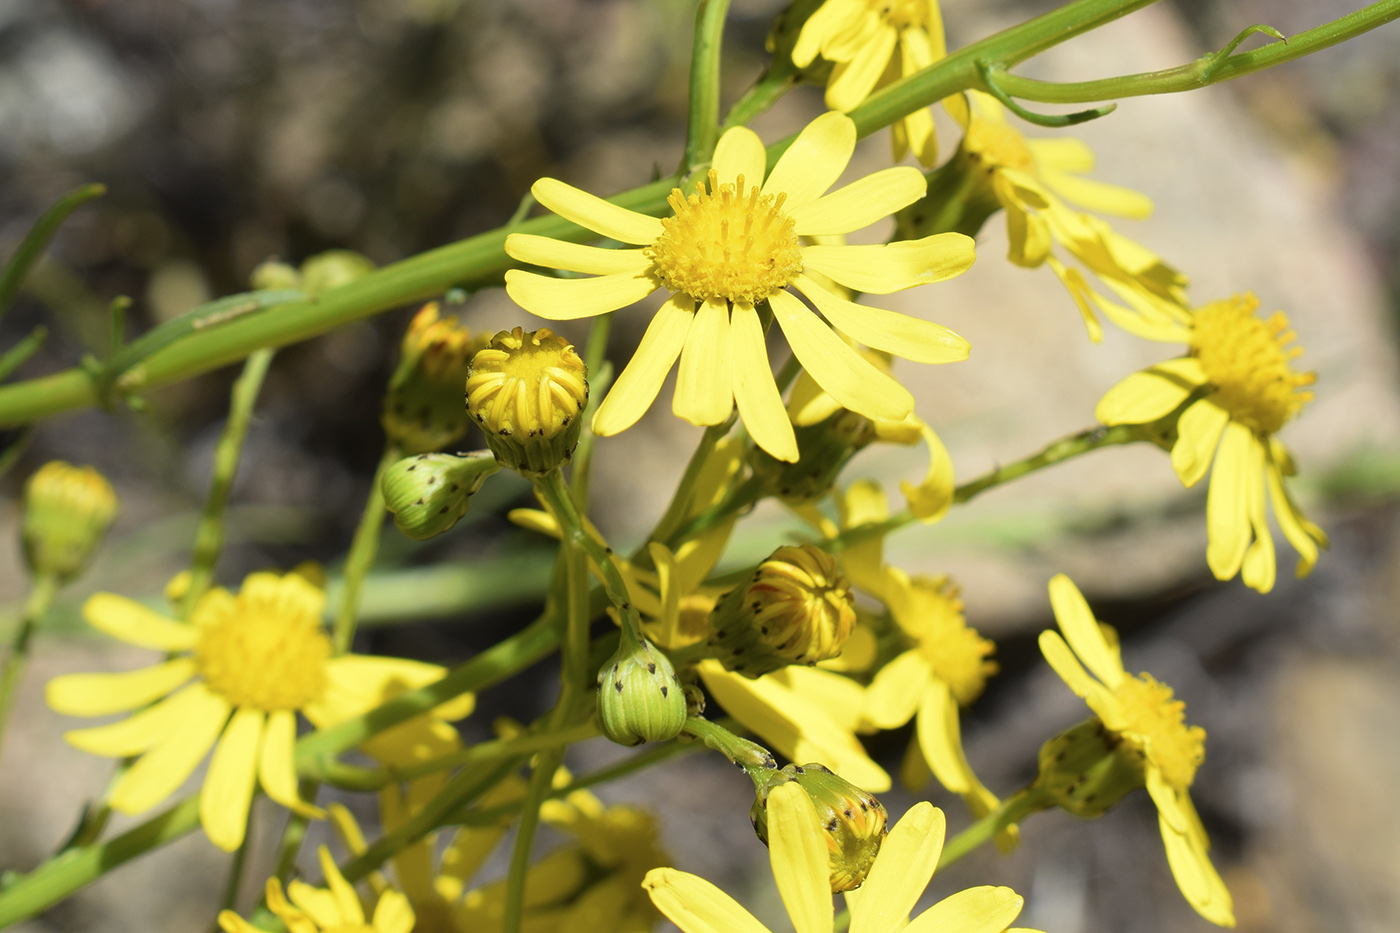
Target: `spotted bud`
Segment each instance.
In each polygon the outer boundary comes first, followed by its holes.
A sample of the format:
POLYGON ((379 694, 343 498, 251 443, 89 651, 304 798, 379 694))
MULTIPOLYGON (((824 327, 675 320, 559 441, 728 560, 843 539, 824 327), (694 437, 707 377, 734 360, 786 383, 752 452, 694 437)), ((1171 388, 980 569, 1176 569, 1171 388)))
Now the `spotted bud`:
POLYGON ((828 847, 831 891, 837 893, 857 888, 865 881, 887 831, 887 812, 878 799, 835 774, 821 764, 810 763, 805 765, 790 764, 773 774, 765 784, 759 787, 751 812, 751 820, 760 839, 768 845, 767 810, 768 795, 774 787, 791 782, 797 783, 808 795, 815 806, 828 847))
POLYGON ((1039 773, 1031 787, 1031 792, 1044 800, 1046 806, 1056 806, 1081 818, 1098 818, 1130 791, 1145 786, 1144 760, 1141 753, 1127 746, 1119 736, 1106 728, 1097 717, 1077 725, 1043 744, 1039 754, 1039 773))
POLYGON ((389 439, 404 452, 416 453, 436 450, 459 439, 465 434, 470 423, 460 396, 468 373, 472 356, 480 346, 455 318, 440 318, 438 303, 429 303, 413 317, 402 341, 400 361, 391 379, 382 408, 381 422, 389 439))
POLYGON ((723 596, 710 617, 709 648, 727 669, 748 677, 757 677, 791 664, 811 665, 839 654, 855 623, 856 617, 850 585, 831 556, 811 545, 781 547, 759 566, 749 583, 736 588, 723 596))
POLYGON ((52 576, 63 582, 78 574, 87 563, 115 517, 117 502, 112 485, 93 467, 75 467, 63 461, 53 461, 44 465, 30 477, 25 486, 22 538, 25 557, 31 572, 38 575, 52 576))
POLYGON ((494 457, 481 453, 464 457, 441 453, 423 454, 399 460, 386 471, 382 483, 386 506, 393 515, 396 527, 410 539, 424 540, 448 531, 467 513, 470 498, 499 466, 494 457))
POLYGON ((546 475, 571 460, 582 425, 581 416, 589 399, 586 366, 570 344, 545 327, 529 333, 519 327, 498 333, 473 359, 466 385, 468 411, 486 434, 487 443, 501 464, 529 478, 546 475))
POLYGON ((756 477, 764 483, 765 489, 790 502, 803 503, 815 500, 828 493, 841 471, 852 457, 876 438, 875 426, 871 420, 853 411, 842 409, 817 423, 794 426, 799 455, 796 462, 780 461, 756 446, 751 454, 750 463, 756 477))
POLYGON ((679 735, 687 720, 687 697, 668 658, 644 639, 639 643, 625 634, 618 651, 599 673, 598 710, 604 736, 619 744, 633 746, 647 742, 669 740, 679 735))

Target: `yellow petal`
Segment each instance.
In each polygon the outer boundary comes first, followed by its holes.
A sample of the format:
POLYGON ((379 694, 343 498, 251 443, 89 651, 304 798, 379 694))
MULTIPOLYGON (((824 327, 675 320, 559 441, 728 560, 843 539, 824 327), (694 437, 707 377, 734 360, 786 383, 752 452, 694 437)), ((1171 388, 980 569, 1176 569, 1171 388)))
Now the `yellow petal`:
POLYGON ((1114 695, 1086 672, 1068 646, 1056 632, 1047 630, 1040 633, 1038 643, 1043 655, 1051 666, 1072 691, 1089 702, 1090 706, 1097 711, 1103 709, 1111 709, 1114 695))
POLYGON ((720 184, 734 184, 741 174, 744 178, 745 187, 761 187, 766 165, 766 150, 758 135, 746 127, 738 126, 727 130, 720 138, 711 163, 720 184))
POLYGON ((833 909, 828 851, 814 804, 805 791, 795 783, 789 782, 773 789, 768 796, 767 807, 770 859, 775 881, 796 933, 831 933, 833 925, 833 909))
MULTIPOLYGON (((1052 254, 1045 256, 1046 262, 1065 287, 1079 310, 1090 340, 1095 343, 1102 342, 1102 326, 1095 311, 1095 307, 1107 306, 1117 308, 1110 303, 1101 301, 1078 269, 1068 268, 1052 254)), ((1125 309, 1117 309, 1123 312, 1123 316, 1131 319, 1131 315, 1126 313, 1125 309)), ((1110 315, 1111 319, 1117 320, 1115 315, 1110 315)))
POLYGON ((901 385, 857 353, 814 315, 798 298, 781 290, 769 297, 770 305, 795 356, 825 390, 844 406, 876 420, 901 421, 913 408, 913 398, 901 385))
POLYGON ((287 709, 269 712, 258 757, 258 779, 263 789, 272 800, 304 816, 319 818, 325 817, 324 811, 301 800, 299 796, 293 757, 296 734, 295 714, 287 709))
POLYGON ((868 9, 862 0, 830 0, 819 6, 803 24, 792 53, 792 61, 800 68, 806 68, 815 58, 827 40, 865 17, 868 9))
POLYGON ((398 891, 388 890, 381 895, 373 915, 372 925, 375 933, 412 933, 415 921, 415 915, 406 897, 398 891))
POLYGON ((197 693, 205 689, 202 685, 190 685, 160 702, 125 719, 106 725, 66 732, 64 738, 69 744, 83 751, 106 757, 123 757, 140 754, 161 742, 168 733, 177 727, 191 709, 198 705, 197 693))
POLYGON ((895 933, 901 926, 929 883, 939 860, 945 833, 945 820, 942 811, 925 801, 913 805, 888 834, 862 888, 858 904, 852 908, 851 933, 895 933))
POLYGON ((1006 887, 981 886, 962 890, 939 902, 911 922, 904 933, 1002 933, 1019 914, 1024 900, 1011 889, 1006 887))
POLYGON ((835 63, 844 63, 853 60, 865 45, 875 40, 879 31, 886 27, 881 17, 868 7, 863 13, 848 20, 840 29, 833 31, 823 44, 821 52, 824 57, 835 63))
POLYGON ((685 933, 770 933, 767 929, 742 907, 720 889, 697 876, 669 868, 657 868, 649 871, 642 884, 656 907, 685 933))
POLYGON ((693 424, 704 426, 717 424, 727 419, 733 410, 732 354, 730 334, 729 303, 723 298, 708 298, 694 314, 681 355, 673 404, 673 413, 693 424))
POLYGON ((942 233, 916 240, 909 240, 880 245, 809 246, 803 249, 804 267, 825 274, 841 285, 871 294, 887 294, 912 287, 947 280, 969 269, 975 258, 974 244, 971 238, 959 233, 942 233))
POLYGON ((506 253, 516 260, 544 267, 598 275, 622 273, 639 274, 650 268, 652 264, 641 249, 607 249, 583 245, 530 234, 511 234, 506 238, 504 246, 506 253))
POLYGON ((1170 869, 1185 899, 1204 917, 1220 926, 1231 927, 1235 925, 1230 894, 1211 863, 1204 847, 1197 845, 1189 834, 1175 832, 1163 816, 1158 818, 1170 869))
POLYGON ((238 915, 229 910, 222 910, 217 917, 218 924, 225 933, 266 933, 258 928, 253 926, 238 915))
POLYGON ((849 677, 824 668, 792 665, 773 673, 774 678, 784 683, 805 701, 823 710, 846 731, 855 732, 859 724, 866 688, 849 677))
POLYGON ((896 656, 879 671, 867 689, 862 710, 864 729, 879 730, 899 728, 913 717, 931 677, 928 664, 917 650, 910 650, 896 656))
POLYGON ((1250 431, 1242 426, 1231 423, 1227 427, 1222 438, 1207 497, 1207 562, 1217 579, 1228 580, 1239 571, 1251 536, 1248 509, 1251 487, 1263 481, 1262 451, 1250 431))
POLYGON ((935 323, 884 309, 862 305, 836 295, 805 275, 798 275, 792 283, 812 301, 833 327, 860 343, 920 363, 945 363, 967 359, 970 347, 966 340, 952 331, 935 323))
POLYGON ((249 809, 255 785, 259 741, 265 716, 262 710, 240 708, 234 714, 214 752, 200 797, 200 817, 206 833, 214 844, 225 851, 234 851, 241 845, 246 832, 249 809))
POLYGON ((198 640, 198 630, 192 626, 174 621, 128 598, 108 593, 96 593, 87 600, 82 611, 84 618, 95 628, 115 638, 137 646, 167 651, 178 651, 192 649, 198 640))
POLYGON ((935 125, 931 110, 921 109, 909 114, 891 128, 898 127, 905 139, 904 146, 913 153, 916 159, 927 168, 931 168, 936 164, 938 152, 938 143, 935 125))
POLYGON ((119 779, 111 794, 110 803, 113 809, 126 814, 141 813, 165 800, 193 771, 217 740, 231 711, 229 701, 209 691, 202 683, 195 683, 181 692, 189 697, 182 703, 180 720, 119 779))
POLYGON ((1178 438, 1172 449, 1171 455, 1172 465, 1182 483, 1189 488, 1194 485, 1204 476, 1216 454, 1217 445, 1229 420, 1229 414, 1208 398, 1204 398, 1190 405, 1178 419, 1178 438))
POLYGON ((784 210, 791 211, 821 196, 843 173, 854 151, 856 136, 855 124, 843 114, 830 110, 807 125, 776 163, 762 189, 762 194, 785 194, 784 210))
POLYGON ((838 64, 833 70, 825 95, 826 105, 834 111, 846 112, 854 108, 869 95, 888 66, 895 49, 898 33, 892 25, 882 23, 877 32, 861 46, 855 57, 849 61, 838 64))
POLYGON ((100 716, 142 707, 170 693, 194 676, 196 665, 192 658, 185 657, 129 672, 62 675, 49 681, 45 689, 46 703, 57 712, 73 716, 100 716))
POLYGON ((289 927, 290 933, 304 933, 309 926, 311 933, 319 933, 319 928, 333 925, 338 922, 332 911, 325 914, 326 923, 320 923, 316 915, 307 916, 308 913, 298 899, 295 906, 288 900, 288 896, 296 897, 299 891, 311 891, 317 894, 328 894, 328 892, 321 892, 300 881, 291 881, 285 895, 279 881, 275 878, 269 878, 265 888, 265 898, 270 910, 289 927))
POLYGON ((1161 818, 1175 833, 1184 834, 1189 830, 1189 819, 1181 804, 1178 791, 1166 783, 1161 770, 1150 762, 1145 770, 1145 783, 1147 791, 1152 798, 1161 818))
POLYGON ((1204 375, 1197 360, 1189 356, 1159 364, 1129 376, 1111 389, 1098 401, 1094 416, 1102 423, 1108 425, 1149 423, 1172 412, 1194 391, 1204 383, 1204 375))
MULTIPOLYGON (((303 712, 319 727, 323 727, 363 713, 405 692, 436 682, 444 676, 446 669, 439 665, 401 658, 347 654, 330 660, 326 666, 327 694, 335 693, 333 701, 322 700, 307 706, 303 712)), ((433 715, 445 718, 460 718, 468 714, 475 701, 472 695, 468 694, 433 709, 433 715)))
POLYGON ((1048 583, 1052 607, 1058 623, 1070 645, 1089 670, 1109 689, 1116 690, 1123 681, 1125 674, 1120 661, 1109 645, 1087 602, 1069 577, 1059 573, 1048 583))
POLYGON ((319 861, 322 868, 326 885, 335 899, 336 906, 340 916, 340 924, 347 926, 364 923, 365 918, 359 896, 346 880, 331 856, 328 848, 323 845, 318 848, 319 861))
POLYGON ((733 361, 733 394, 743 423, 758 446, 777 459, 794 462, 798 459, 796 438, 770 369, 762 327, 752 305, 737 302, 732 309, 731 330, 733 361))
POLYGON ((1325 534, 1303 516, 1284 486, 1281 468, 1271 449, 1268 453, 1266 477, 1275 515, 1286 538, 1301 555, 1295 570, 1297 578, 1305 577, 1316 564, 1319 554, 1319 545, 1326 547, 1328 542, 1325 534))
POLYGON ((1005 213, 1007 225, 1008 247, 1008 261, 1023 268, 1036 268, 1046 261, 1050 254, 1052 243, 1051 229, 1047 220, 1041 213, 1025 209, 1022 204, 1007 200, 1005 213))
POLYGON ((541 205, 570 221, 609 238, 636 245, 650 244, 662 235, 664 229, 659 219, 645 215, 620 207, 553 178, 541 178, 534 183, 530 191, 541 205))
POLYGON ((515 269, 507 271, 505 276, 506 290, 511 299, 529 312, 550 320, 571 320, 604 314, 635 303, 655 291, 658 286, 647 270, 581 278, 563 279, 515 269))
POLYGON ((791 209, 788 213, 794 222, 794 232, 800 235, 845 234, 865 227, 917 201, 926 192, 926 183, 922 173, 909 165, 885 169, 864 177, 815 200, 791 209))
POLYGON ((1094 170, 1096 158, 1091 148, 1082 140, 1071 137, 1045 137, 1025 140, 1038 166, 1064 172, 1086 173, 1094 170))
POLYGON ((918 740, 932 771, 942 785, 952 793, 967 794, 977 782, 967 761, 961 745, 958 707, 947 685, 935 678, 922 696, 916 726, 918 740))
POLYGON ((1135 219, 1147 219, 1153 212, 1153 202, 1146 195, 1128 188, 1051 170, 1042 170, 1040 174, 1046 185, 1067 201, 1092 211, 1135 219))
POLYGON ((632 358, 624 368, 596 412, 592 422, 592 431, 599 436, 611 436, 629 428, 644 414, 656 397, 665 378, 684 346, 693 316, 694 302, 687 296, 676 294, 663 304, 654 316, 632 358))
POLYGON ((1259 470, 1250 474, 1247 490, 1247 500, 1249 519, 1254 539, 1247 549, 1241 569, 1241 579, 1246 585, 1260 593, 1266 593, 1272 590, 1276 579, 1276 556, 1271 530, 1268 523, 1266 507, 1267 495, 1263 474, 1266 470, 1264 445, 1255 443, 1259 455, 1256 459, 1259 470))
POLYGON ((955 490, 953 464, 946 448, 935 432, 925 424, 920 423, 920 432, 929 451, 929 468, 923 480, 916 486, 906 481, 901 481, 900 485, 912 512, 917 519, 926 524, 942 520, 953 502, 955 490))

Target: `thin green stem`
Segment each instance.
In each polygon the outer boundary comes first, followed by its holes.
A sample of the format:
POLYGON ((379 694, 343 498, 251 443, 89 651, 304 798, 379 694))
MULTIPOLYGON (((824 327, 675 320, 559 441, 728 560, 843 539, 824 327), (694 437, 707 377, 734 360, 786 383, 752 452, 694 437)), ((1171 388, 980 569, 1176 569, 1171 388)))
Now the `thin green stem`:
MULTIPOLYGON (((590 381, 589 411, 586 415, 591 422, 591 410, 596 407, 595 396, 601 397, 607 390, 607 379, 603 369, 608 341, 615 312, 596 316, 593 321, 585 351, 585 368, 590 381)), ((591 474, 592 455, 596 437, 590 429, 584 428, 573 458, 572 484, 574 495, 581 508, 586 510, 589 497, 589 482, 591 474)))
POLYGON ((19 681, 27 664, 30 643, 33 633, 51 606, 60 584, 53 574, 42 574, 33 579, 30 592, 23 609, 20 621, 13 635, 3 669, 0 673, 0 754, 3 754, 4 739, 19 681))
POLYGON ((721 753, 730 761, 743 769, 758 783, 759 779, 769 775, 777 769, 776 761, 770 751, 754 742, 736 735, 721 725, 699 716, 692 716, 687 719, 684 732, 697 738, 710 748, 721 753))
POLYGON ((401 451, 390 441, 386 446, 374 474, 360 521, 344 565, 341 598, 334 623, 333 638, 334 651, 337 655, 347 653, 352 645, 358 617, 360 595, 364 580, 376 557, 386 515, 385 500, 382 484, 386 470, 401 458, 401 451))
POLYGON ((181 618, 190 619, 194 608, 211 583, 215 566, 225 540, 225 512, 241 458, 242 450, 258 395, 275 351, 264 349, 250 355, 232 389, 228 419, 214 452, 213 473, 210 488, 196 532, 193 557, 188 588, 181 602, 181 618))
POLYGON ((750 476, 733 488, 723 501, 693 516, 678 530, 666 540, 666 544, 673 549, 681 542, 690 539, 721 522, 752 506, 763 493, 765 482, 757 476, 750 476))
POLYGON ((31 333, 0 357, 0 380, 4 380, 41 348, 47 337, 47 328, 40 326, 35 328, 31 333))
POLYGON ((942 870, 993 839, 1001 831, 1018 823, 1032 813, 1045 808, 1045 803, 1028 788, 1008 797, 997 809, 947 841, 941 852, 938 869, 942 870))
POLYGON ((600 731, 593 722, 585 722, 570 727, 538 733, 529 733, 509 739, 488 740, 456 752, 409 766, 373 772, 380 777, 381 782, 356 789, 374 790, 393 782, 414 780, 433 773, 454 768, 468 768, 501 758, 528 755, 565 746, 597 737, 600 731))
POLYGON ((563 750, 557 749, 541 753, 536 760, 521 806, 521 815, 508 869, 502 926, 502 933, 520 933, 524 910, 525 889, 532 846, 540 820, 540 809, 552 786, 554 776, 563 758, 563 750))
POLYGON ((62 196, 36 221, 0 273, 0 319, 6 313, 30 269, 42 254, 56 231, 66 218, 79 207, 106 192, 106 186, 99 184, 88 184, 68 192, 62 196))
MULTIPOLYGON (((251 811, 250 813, 249 832, 233 854, 226 883, 224 895, 221 901, 221 910, 234 910, 241 887, 249 847, 252 836, 251 829, 251 811)), ((216 919, 210 929, 210 933, 219 933, 219 925, 216 919)))
MULTIPOLYGON (((652 532, 649 541, 666 541, 671 539, 690 506, 695 487, 703 469, 718 443, 732 428, 733 418, 722 423, 710 426, 705 429, 695 450, 692 454, 665 511, 652 532)), ((634 555, 634 560, 642 560, 651 563, 645 542, 634 555)))
POLYGON ((697 6, 691 64, 687 135, 680 172, 687 176, 696 166, 711 160, 718 137, 720 80, 720 70, 723 30, 730 0, 701 0, 697 6))
POLYGON ((767 111, 784 95, 796 85, 796 73, 790 70, 769 70, 737 100, 727 113, 721 128, 721 132, 737 126, 745 125, 755 117, 767 111))
MULTIPOLYGON (((278 856, 273 875, 284 884, 290 879, 296 868, 297 861, 310 824, 310 818, 299 813, 289 812, 287 822, 284 828, 278 849, 278 856)), ((318 789, 318 781, 304 778, 299 782, 298 793, 301 800, 314 800, 318 789)))

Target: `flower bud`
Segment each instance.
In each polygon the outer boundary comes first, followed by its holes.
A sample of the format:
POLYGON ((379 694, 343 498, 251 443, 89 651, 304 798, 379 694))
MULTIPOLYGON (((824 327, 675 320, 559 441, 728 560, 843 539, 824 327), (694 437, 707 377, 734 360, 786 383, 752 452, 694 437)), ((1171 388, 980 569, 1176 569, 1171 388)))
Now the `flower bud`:
POLYGON ((308 295, 315 295, 360 279, 375 269, 374 263, 365 256, 349 250, 331 250, 308 258, 300 265, 301 287, 308 295))
POLYGON ((50 575, 62 582, 74 577, 86 564, 115 517, 117 502, 113 486, 93 467, 75 467, 63 461, 53 461, 44 465, 30 477, 25 486, 22 537, 25 556, 31 572, 37 575, 50 575))
POLYGON ((751 820, 760 839, 768 845, 767 820, 767 797, 773 788, 788 782, 795 782, 806 791, 814 804, 828 845, 831 891, 838 893, 859 887, 865 880, 887 831, 887 812, 878 799, 835 774, 821 764, 810 763, 802 766, 790 764, 773 774, 766 784, 760 787, 751 810, 751 820))
POLYGON ((1130 791, 1146 785, 1142 754, 1126 745, 1118 735, 1106 729, 1098 718, 1092 718, 1045 742, 1039 753, 1039 773, 1031 787, 1032 793, 1040 796, 1047 806, 1056 806, 1082 818, 1098 818, 1130 791))
POLYGON ((250 275, 250 285, 257 290, 291 290, 300 289, 302 284, 301 275, 295 267, 279 260, 269 259, 259 264, 250 275))
POLYGON ((466 385, 468 411, 485 432, 488 445, 501 464, 527 477, 544 476, 568 462, 577 444, 588 395, 586 367, 572 346, 545 327, 529 333, 519 327, 498 333, 473 359, 466 385))
POLYGON ((975 130, 970 132, 971 140, 964 139, 951 159, 926 175, 927 191, 924 197, 896 213, 896 239, 915 239, 938 233, 958 232, 975 237, 984 225, 1001 207, 993 189, 993 172, 1001 163, 987 149, 1010 149, 1010 140, 1003 140, 1004 146, 995 146, 996 140, 988 139, 984 121, 974 121, 975 130))
POLYGON ((839 654, 856 620, 850 584, 830 555, 811 545, 779 547, 765 562, 761 563, 749 584, 735 588, 721 599, 711 616, 710 648, 726 669, 754 678, 794 663, 811 665, 839 654))
POLYGON ((384 401, 381 418, 386 436, 404 452, 415 453, 436 450, 459 439, 466 433, 469 422, 461 396, 473 353, 480 347, 455 318, 440 318, 438 303, 426 305, 413 317, 402 341, 400 361, 391 379, 384 401))
POLYGON ((852 457, 876 438, 875 424, 869 419, 853 411, 842 409, 815 424, 793 425, 800 457, 794 462, 781 461, 755 446, 749 458, 755 476, 764 482, 765 488, 787 501, 803 503, 819 499, 829 491, 841 471, 852 457))
POLYGON ((639 643, 625 634, 617 652, 599 672, 598 710, 604 736, 622 745, 633 746, 652 741, 666 741, 679 735, 687 719, 687 697, 668 658, 644 640, 639 643))
POLYGON ((465 457, 441 453, 423 454, 399 460, 386 471, 382 481, 386 507, 393 514, 396 527, 406 536, 415 540, 425 540, 448 531, 467 513, 470 498, 488 477, 500 468, 495 459, 482 453, 465 457))

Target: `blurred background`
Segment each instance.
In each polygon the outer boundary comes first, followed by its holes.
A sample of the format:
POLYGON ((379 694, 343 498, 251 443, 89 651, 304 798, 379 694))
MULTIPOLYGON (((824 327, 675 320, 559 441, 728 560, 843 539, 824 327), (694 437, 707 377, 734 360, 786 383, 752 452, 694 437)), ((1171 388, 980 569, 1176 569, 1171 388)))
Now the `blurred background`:
MULTIPOLYGON (((1095 178, 1144 190, 1158 205, 1151 221, 1116 225, 1188 273, 1197 303, 1247 290, 1289 315, 1318 379, 1317 399, 1284 434, 1302 469, 1294 488, 1333 541, 1311 578, 1292 580, 1292 552, 1281 544, 1279 586, 1266 597, 1211 577, 1204 563, 1204 490, 1182 491, 1160 450, 1113 448, 993 492, 934 527, 907 529, 889 541, 888 558, 909 570, 953 574, 963 585, 969 621, 997 641, 1002 671, 963 722, 971 762, 987 785, 1006 794, 1031 777, 1039 743, 1082 717, 1082 707, 1040 660, 1034 636, 1052 622, 1044 584, 1058 570, 1072 574, 1103 619, 1120 627, 1127 665, 1171 683, 1210 738, 1194 791, 1244 931, 1400 929, 1400 636, 1400 413, 1395 350, 1400 267, 1400 27, 1393 25, 1302 61, 1199 93, 1124 101, 1111 117, 1073 129, 1100 154, 1095 178)), ((0 329, 0 348, 45 325, 50 337, 19 378, 66 369, 107 340, 106 305, 129 294, 132 336, 214 297, 244 290, 257 263, 348 247, 381 264, 504 224, 536 177, 549 174, 606 195, 671 171, 681 156, 693 4, 679 0, 185 0, 9 0, 0 14, 0 256, 63 191, 98 180, 109 192, 68 220, 0 329)), ((86 633, 76 609, 94 589, 154 597, 187 557, 236 367, 149 393, 147 411, 82 411, 45 422, 0 487, 0 635, 8 632, 25 591, 15 503, 24 478, 49 458, 96 465, 115 482, 123 510, 98 562, 65 593, 36 649, 0 766, 0 870, 25 871, 54 851, 110 767, 61 743, 65 721, 42 706, 42 682, 63 671, 130 669, 151 659, 86 633)), ((974 345, 967 364, 898 369, 966 479, 1091 424, 1094 401, 1124 375, 1174 352, 1114 333, 1092 346, 1054 276, 1008 265, 1000 216, 979 237, 979 262, 962 278, 881 302, 952 326, 974 345)), ((378 407, 409 308, 279 351, 263 391, 233 498, 220 582, 313 558, 333 569, 351 538, 382 443, 378 407)), ((528 499, 524 485, 497 476, 456 531, 424 548, 388 530, 356 649, 439 660, 465 658, 534 616, 549 567, 544 543, 499 517, 528 499), (507 595, 486 584, 506 571, 520 586, 507 595)), ((1148 797, 1139 793, 1093 824, 1053 812, 1030 819, 1017 854, 978 853, 934 880, 930 899, 978 883, 1008 883, 1028 898, 1020 923, 1059 933, 1207 930, 1174 888, 1148 797)), ((1159 3, 1024 65, 1028 75, 1069 81, 1183 64, 1259 21, 1290 34, 1350 12, 1360 0, 1178 0, 1159 3)), ((781 930, 782 915, 747 820, 749 785, 727 765, 700 755, 607 789, 608 800, 648 800, 660 813, 676 864, 723 885, 781 930)), ((20 930, 203 930, 220 898, 226 857, 198 835, 121 870, 20 930)), ((640 428, 598 445, 595 518, 614 543, 630 548, 654 522, 698 434, 668 412, 669 385, 640 428)), ((726 34, 725 104, 759 75, 776 1, 735 0, 726 34)), ((485 736, 495 714, 527 718, 550 705, 556 671, 546 665, 485 695, 466 731, 485 736)), ((954 48, 1051 7, 1048 3, 947 1, 943 12, 954 48)), ((490 288, 453 306, 475 330, 540 324, 490 288)), ((819 89, 801 88, 753 125, 769 141, 794 132, 822 108, 819 89)), ((774 508, 757 513, 734 548, 738 557, 766 554, 793 524, 774 508)), ((846 473, 894 479, 919 473, 919 451, 867 451, 846 473)), ((647 316, 623 311, 613 331, 612 359, 626 360, 647 316)), ((884 134, 862 143, 851 176, 888 163, 884 134)), ((871 750, 894 770, 909 729, 878 737, 871 750)), ((570 764, 582 769, 617 754, 598 741, 578 748, 570 764)), ((929 788, 955 832, 968 821, 958 801, 929 788)), ((280 829, 271 809, 255 825, 269 842, 280 829)), ((898 814, 916 798, 897 789, 885 801, 898 814)))

